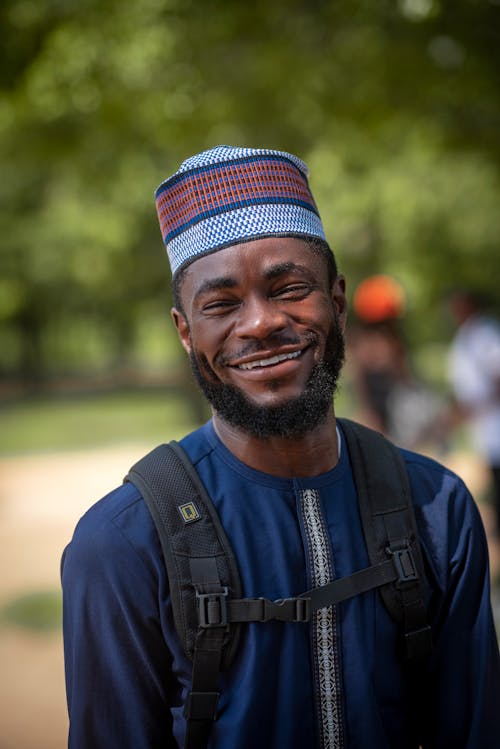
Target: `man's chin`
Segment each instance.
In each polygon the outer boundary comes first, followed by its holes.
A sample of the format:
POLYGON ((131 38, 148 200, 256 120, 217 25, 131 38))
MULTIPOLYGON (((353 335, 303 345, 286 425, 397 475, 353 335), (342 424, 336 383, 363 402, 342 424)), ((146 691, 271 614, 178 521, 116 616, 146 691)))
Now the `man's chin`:
POLYGON ((332 404, 335 382, 327 366, 323 364, 317 366, 308 384, 301 393, 294 397, 285 398, 281 395, 269 393, 269 397, 264 402, 250 399, 241 389, 231 385, 209 381, 202 375, 197 359, 192 355, 192 369, 199 386, 219 418, 249 435, 261 439, 277 436, 286 439, 296 439, 303 436, 325 421, 332 404))
POLYGON ((344 359, 344 343, 341 329, 337 326, 332 330, 327 342, 324 360, 315 365, 308 381, 296 396, 291 395, 287 398, 283 390, 267 393, 265 401, 251 400, 241 388, 220 382, 212 371, 207 361, 191 352, 191 367, 197 383, 219 418, 249 435, 263 439, 276 436, 286 439, 297 439, 307 434, 325 421, 332 406, 333 398, 344 359))
POLYGON ((297 388, 277 388, 257 393, 244 390, 241 387, 232 385, 221 385, 225 398, 230 391, 239 394, 238 401, 244 401, 246 406, 258 410, 268 411, 293 408, 293 404, 299 402, 303 396, 305 387, 301 389, 297 388))

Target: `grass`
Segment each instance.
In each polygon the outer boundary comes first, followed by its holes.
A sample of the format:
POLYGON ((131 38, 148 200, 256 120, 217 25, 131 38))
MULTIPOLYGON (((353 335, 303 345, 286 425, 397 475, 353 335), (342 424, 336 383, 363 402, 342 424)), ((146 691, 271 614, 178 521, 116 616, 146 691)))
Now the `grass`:
POLYGON ((154 389, 121 391, 73 396, 39 396, 0 404, 0 454, 10 454, 84 448, 124 442, 143 441, 159 442, 166 439, 177 438, 196 427, 187 399, 170 391, 154 389))
MULTIPOLYGON (((167 439, 178 439, 198 426, 203 419, 196 418, 189 401, 187 389, 155 388, 132 388, 109 391, 89 392, 68 395, 59 393, 29 396, 8 401, 0 399, 0 455, 47 452, 104 446, 114 444, 136 442, 158 443, 167 439)), ((335 401, 341 414, 348 414, 351 408, 349 395, 342 387, 335 401)), ((206 418, 210 415, 207 405, 206 418)))
POLYGON ((0 609, 0 622, 5 625, 12 625, 26 629, 43 632, 60 629, 62 620, 62 598, 60 593, 55 591, 43 591, 26 594, 11 600, 0 609))

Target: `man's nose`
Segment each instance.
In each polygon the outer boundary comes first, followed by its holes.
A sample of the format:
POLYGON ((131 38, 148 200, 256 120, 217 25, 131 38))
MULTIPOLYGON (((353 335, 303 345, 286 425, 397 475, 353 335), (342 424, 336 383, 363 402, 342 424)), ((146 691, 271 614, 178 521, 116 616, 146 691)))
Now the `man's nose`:
POLYGON ((263 339, 278 331, 282 330, 288 326, 287 317, 277 302, 270 299, 259 298, 255 298, 247 299, 244 304, 240 307, 238 319, 234 331, 240 338, 256 338, 263 339))

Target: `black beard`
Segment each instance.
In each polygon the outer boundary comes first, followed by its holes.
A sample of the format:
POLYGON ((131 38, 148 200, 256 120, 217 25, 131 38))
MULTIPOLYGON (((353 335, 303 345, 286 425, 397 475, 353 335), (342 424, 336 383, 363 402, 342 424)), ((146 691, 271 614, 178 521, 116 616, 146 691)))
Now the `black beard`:
POLYGON ((303 436, 325 421, 333 399, 344 360, 345 347, 343 334, 336 320, 326 342, 324 358, 314 366, 304 391, 298 396, 276 406, 260 406, 248 399, 243 390, 235 386, 209 380, 202 372, 202 367, 216 377, 204 356, 200 359, 192 350, 190 357, 192 370, 198 385, 209 402, 220 418, 256 438, 263 439, 275 436, 288 439, 298 438, 303 436))

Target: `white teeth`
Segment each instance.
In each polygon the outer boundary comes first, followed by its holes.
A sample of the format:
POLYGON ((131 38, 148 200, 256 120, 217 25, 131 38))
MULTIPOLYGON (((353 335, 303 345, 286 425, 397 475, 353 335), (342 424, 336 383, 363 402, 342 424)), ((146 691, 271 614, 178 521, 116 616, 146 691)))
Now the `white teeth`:
POLYGON ((303 352, 297 351, 289 354, 277 355, 266 359, 258 360, 238 365, 238 368, 246 370, 250 370, 257 367, 265 367, 273 365, 289 359, 294 359, 298 357, 303 352))

